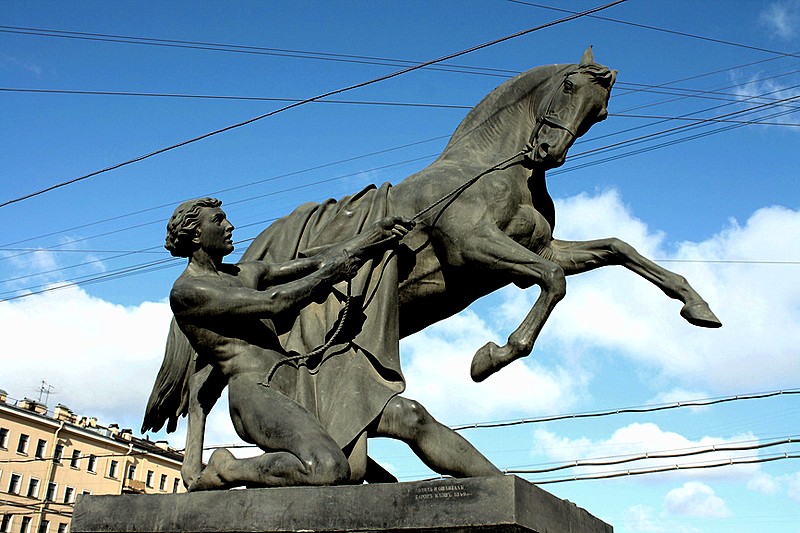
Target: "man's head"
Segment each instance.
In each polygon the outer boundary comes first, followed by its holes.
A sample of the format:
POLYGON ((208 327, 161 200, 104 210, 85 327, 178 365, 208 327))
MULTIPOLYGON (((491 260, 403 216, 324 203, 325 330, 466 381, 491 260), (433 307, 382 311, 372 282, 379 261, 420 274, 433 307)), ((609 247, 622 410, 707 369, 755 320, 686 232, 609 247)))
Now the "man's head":
POLYGON ((220 209, 222 202, 214 198, 200 198, 181 203, 175 210, 167 225, 167 233, 165 247, 173 256, 182 257, 190 257, 194 251, 201 247, 201 226, 205 225, 208 237, 221 243, 209 241, 208 244, 216 246, 221 245, 225 248, 229 246, 231 250, 217 250, 229 253, 233 249, 230 243, 230 233, 234 227, 226 220, 224 212, 220 209))

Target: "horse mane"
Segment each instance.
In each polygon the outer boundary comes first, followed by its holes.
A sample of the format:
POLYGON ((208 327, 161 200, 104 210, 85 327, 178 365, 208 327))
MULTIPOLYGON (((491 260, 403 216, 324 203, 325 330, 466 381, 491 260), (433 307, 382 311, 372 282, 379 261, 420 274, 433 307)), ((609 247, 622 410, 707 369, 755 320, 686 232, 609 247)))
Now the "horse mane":
MULTIPOLYGON (((486 128, 492 128, 495 122, 499 120, 504 111, 534 97, 540 87, 552 79, 557 79, 569 73, 579 73, 587 75, 591 81, 610 91, 616 77, 616 72, 603 65, 591 61, 580 64, 557 64, 538 67, 526 71, 503 83, 481 100, 467 115, 455 130, 442 154, 443 155, 473 133, 482 131, 486 128)), ((527 108, 535 111, 535 103, 527 108)), ((531 114, 530 118, 533 122, 536 118, 531 114)))
POLYGON ((445 153, 469 135, 486 127, 490 127, 504 111, 519 104, 522 100, 526 100, 531 97, 538 87, 550 80, 553 75, 561 71, 565 71, 577 65, 556 64, 537 67, 524 72, 508 80, 496 88, 481 100, 467 115, 461 122, 451 137, 443 153, 445 153))

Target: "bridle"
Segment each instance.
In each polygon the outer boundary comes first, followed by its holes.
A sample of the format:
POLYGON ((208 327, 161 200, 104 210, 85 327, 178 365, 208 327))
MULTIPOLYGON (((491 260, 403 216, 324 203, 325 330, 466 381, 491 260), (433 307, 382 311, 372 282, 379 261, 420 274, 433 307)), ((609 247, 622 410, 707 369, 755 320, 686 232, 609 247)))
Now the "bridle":
POLYGON ((566 131, 573 139, 577 138, 576 128, 572 125, 566 123, 557 117, 553 110, 556 98, 561 91, 569 76, 580 72, 576 70, 565 73, 561 81, 555 89, 548 94, 548 101, 545 109, 545 113, 537 118, 535 127, 526 146, 532 152, 534 148, 534 141, 538 135, 543 125, 546 125, 566 131))

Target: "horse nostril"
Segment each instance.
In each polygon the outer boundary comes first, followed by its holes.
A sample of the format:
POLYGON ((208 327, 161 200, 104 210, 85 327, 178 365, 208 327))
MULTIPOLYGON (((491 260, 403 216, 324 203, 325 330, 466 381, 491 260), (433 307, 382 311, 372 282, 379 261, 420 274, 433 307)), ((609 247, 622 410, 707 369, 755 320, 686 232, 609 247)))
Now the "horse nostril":
POLYGON ((540 159, 544 159, 548 157, 549 153, 550 145, 546 143, 542 143, 538 145, 537 154, 540 159))

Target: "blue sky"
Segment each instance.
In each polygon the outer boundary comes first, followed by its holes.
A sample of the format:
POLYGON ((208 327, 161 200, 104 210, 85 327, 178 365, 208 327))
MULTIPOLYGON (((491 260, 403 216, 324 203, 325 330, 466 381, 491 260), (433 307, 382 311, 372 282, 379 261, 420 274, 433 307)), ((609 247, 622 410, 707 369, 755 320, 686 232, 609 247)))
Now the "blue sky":
MULTIPOLYGON (((160 360, 170 312, 165 299, 182 264, 175 262, 116 278, 115 273, 170 258, 162 246, 165 221, 180 200, 212 194, 220 197, 243 242, 300 203, 351 194, 370 183, 397 182, 431 162, 470 107, 512 74, 543 64, 576 62, 591 44, 597 61, 619 71, 606 122, 596 125, 570 152, 572 158, 547 181, 558 208, 557 238, 584 239, 618 236, 687 277, 711 304, 725 326, 715 331, 692 328, 678 316, 679 305, 628 272, 611 269, 570 278, 567 298, 558 306, 531 356, 476 386, 467 376, 471 354, 488 340, 503 342, 533 302, 537 290, 507 289, 479 301, 462 314, 402 342, 408 393, 448 424, 494 421, 795 388, 800 386, 798 355, 800 224, 798 123, 793 102, 774 103, 798 95, 800 60, 776 54, 800 51, 800 2, 629 1, 599 14, 618 22, 586 17, 456 58, 448 69, 423 69, 334 97, 356 103, 312 103, 0 209, 0 299, 12 298, 75 280, 103 280, 0 302, 7 346, 0 383, 13 397, 34 396, 42 379, 58 389, 49 402, 136 428, 160 360), (691 123, 667 118, 723 118, 753 123, 719 122, 610 149, 610 145, 691 123)), ((253 98, 303 99, 398 71, 398 60, 423 62, 560 18, 566 14, 521 3, 494 0, 483 2, 202 2, 6 2, 0 18, 1 203, 280 108, 288 103, 253 98), (248 99, 45 93, 31 90, 86 91, 243 97, 248 99), (122 42, 108 35, 179 41, 122 42), (83 32, 65 39, 40 30, 83 32)), ((614 524, 616 531, 797 532, 800 521, 800 462, 784 460, 769 463, 542 486, 614 524)), ((734 443, 766 443, 797 435, 797 394, 710 407, 465 431, 465 435, 502 468, 734 443)), ((371 453, 404 480, 431 476, 400 444, 377 442, 371 453)), ((209 433, 212 444, 235 441, 221 405, 209 433)), ((795 444, 736 454, 737 458, 798 452, 795 444)), ((641 466, 565 470, 563 477, 641 466)), ((600 4, 560 1, 559 7, 581 11, 600 4)), ((732 457, 718 454, 670 461, 688 463, 732 457)), ((169 439, 181 447, 182 431, 169 439)))

